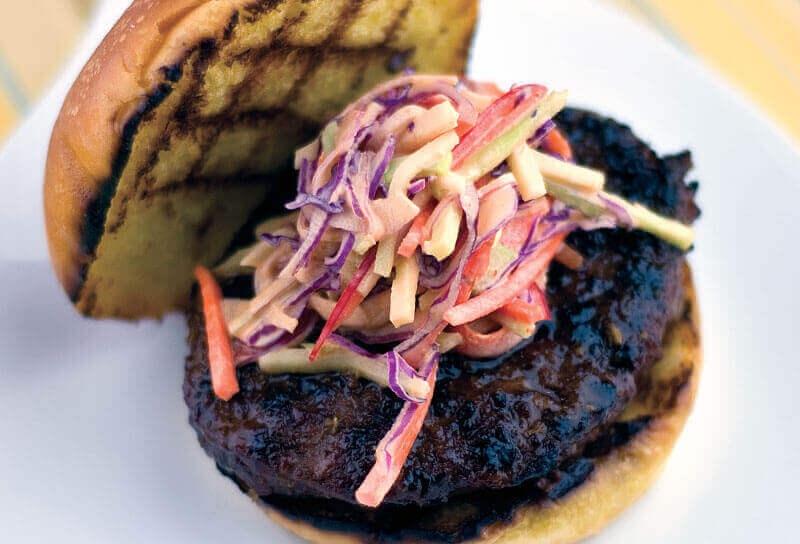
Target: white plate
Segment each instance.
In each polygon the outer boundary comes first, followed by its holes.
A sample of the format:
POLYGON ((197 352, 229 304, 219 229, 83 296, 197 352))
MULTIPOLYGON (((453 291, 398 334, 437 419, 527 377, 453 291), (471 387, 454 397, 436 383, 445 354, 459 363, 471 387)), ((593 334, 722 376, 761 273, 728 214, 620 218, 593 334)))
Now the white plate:
MULTIPOLYGON (((633 21, 589 1, 542 2, 495 0, 485 3, 480 32, 473 51, 472 75, 506 82, 535 80, 572 90, 575 101, 629 122, 661 152, 693 149, 703 215, 692 260, 701 297, 706 363, 696 409, 658 485, 594 542, 786 542, 794 533, 800 440, 796 316, 800 301, 796 284, 800 156, 787 139, 757 111, 712 74, 633 21)), ((176 315, 160 323, 129 324, 83 321, 74 314, 58 288, 46 262, 40 196, 43 160, 49 129, 64 92, 89 50, 86 46, 59 83, 0 156, 0 309, 0 521, 5 542, 293 542, 212 466, 188 426, 181 395, 184 325, 176 315)), ((120 10, 118 0, 101 11, 90 45, 120 10)))

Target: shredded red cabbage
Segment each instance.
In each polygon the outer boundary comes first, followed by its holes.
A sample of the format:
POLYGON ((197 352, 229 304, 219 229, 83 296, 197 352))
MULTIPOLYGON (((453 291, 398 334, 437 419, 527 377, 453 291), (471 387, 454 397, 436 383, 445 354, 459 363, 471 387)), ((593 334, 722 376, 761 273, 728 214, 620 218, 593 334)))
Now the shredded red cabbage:
POLYGON ((378 195, 379 188, 382 192, 382 196, 386 196, 386 188, 383 182, 383 179, 388 167, 389 163, 394 155, 396 146, 396 139, 394 135, 390 135, 377 154, 378 160, 372 174, 369 186, 369 199, 375 199, 378 195))
POLYGON ((325 258, 324 263, 326 265, 338 272, 343 266, 346 260, 353 248, 355 243, 355 235, 351 232, 346 232, 343 238, 337 253, 330 257, 325 258))
POLYGON ((454 304, 459 291, 463 272, 467 261, 467 257, 474 249, 476 238, 476 225, 478 210, 478 204, 477 191, 473 185, 467 185, 464 191, 459 197, 464 214, 467 231, 464 246, 466 255, 456 261, 457 265, 449 284, 442 294, 436 299, 427 314, 425 322, 412 336, 397 346, 397 350, 402 353, 415 347, 433 331, 438 327, 442 320, 444 312, 454 304))
POLYGON ((296 250, 300 247, 300 241, 295 237, 287 235, 281 234, 275 234, 266 232, 259 234, 260 239, 272 246, 279 246, 282 242, 286 242, 291 247, 296 250))
POLYGON ((418 256, 421 276, 428 278, 434 278, 438 276, 442 273, 444 267, 443 262, 439 261, 433 256, 420 253, 418 256))
POLYGON ((328 199, 323 198, 316 195, 305 193, 298 193, 297 197, 292 201, 286 204, 285 208, 292 211, 303 208, 310 205, 316 207, 329 214, 337 214, 343 211, 343 202, 329 202, 328 199))
POLYGON ((411 327, 402 328, 396 328, 392 327, 390 332, 384 328, 379 330, 372 330, 368 329, 359 331, 359 330, 349 331, 349 335, 360 342, 371 345, 384 345, 400 343, 408 339, 413 333, 411 327))
POLYGON ((391 89, 379 96, 375 98, 375 103, 376 102, 389 109, 405 104, 408 100, 409 94, 413 85, 409 84, 406 84, 391 89))
POLYGON ((237 364, 242 364, 255 361, 260 357, 266 354, 288 346, 294 343, 301 341, 308 336, 317 324, 319 317, 312 311, 304 311, 299 318, 298 325, 294 332, 290 333, 270 325, 266 325, 249 339, 256 341, 243 342, 235 338, 233 343, 234 357, 237 364))
POLYGON ((557 127, 553 120, 548 120, 540 127, 536 130, 534 134, 527 142, 529 146, 534 147, 539 147, 548 134, 557 127))
POLYGON ((440 289, 451 283, 454 279, 462 261, 466 258, 470 251, 466 244, 467 237, 462 234, 457 242, 456 247, 452 256, 442 262, 437 261, 434 257, 427 255, 423 256, 428 258, 429 271, 434 270, 430 265, 431 261, 437 262, 439 271, 437 274, 430 274, 421 272, 419 282, 424 288, 433 290, 440 289))
POLYGON ((430 180, 426 177, 424 178, 420 178, 413 181, 409 184, 407 192, 408 196, 412 197, 424 190, 427 186, 430 180))
POLYGON ((388 367, 389 388, 402 400, 407 402, 419 404, 425 400, 410 395, 403 387, 399 378, 401 373, 409 377, 421 377, 416 372, 397 351, 391 350, 385 354, 388 367))
POLYGON ((316 249, 326 230, 330 221, 330 215, 325 213, 320 210, 312 210, 309 225, 309 231, 307 236, 303 241, 297 251, 284 270, 293 273, 307 265, 313 251, 316 249))
POLYGON ((335 344, 360 356, 375 359, 379 358, 380 356, 365 349, 342 336, 337 334, 332 334, 329 338, 331 343, 335 344))
POLYGON ((631 228, 635 225, 633 219, 625 208, 617 202, 605 197, 602 193, 598 193, 597 196, 599 200, 603 203, 605 207, 617 220, 620 225, 631 228))

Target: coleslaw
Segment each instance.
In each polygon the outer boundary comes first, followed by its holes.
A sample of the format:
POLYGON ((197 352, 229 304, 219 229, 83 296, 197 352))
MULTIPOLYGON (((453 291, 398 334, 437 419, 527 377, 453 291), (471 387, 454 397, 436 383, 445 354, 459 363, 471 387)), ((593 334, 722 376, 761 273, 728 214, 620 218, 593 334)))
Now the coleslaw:
POLYGON ((404 402, 395 424, 377 448, 375 464, 356 493, 357 502, 372 507, 379 506, 397 478, 419 432, 433 396, 440 354, 453 349, 468 357, 497 357, 533 335, 539 323, 551 317, 545 294, 548 268, 553 258, 579 268, 583 258, 564 242, 574 229, 633 228, 645 230, 686 251, 693 241, 691 228, 605 191, 603 173, 574 163, 569 144, 552 119, 566 105, 566 95, 535 84, 518 85, 505 92, 494 85, 439 75, 405 75, 377 87, 349 106, 325 127, 318 138, 296 152, 297 197, 285 207, 293 213, 267 221, 257 229, 261 239, 214 269, 218 278, 248 270, 254 277, 255 296, 251 300, 219 299, 205 269, 197 268, 206 317, 212 382, 225 401, 236 394, 236 366, 257 362, 264 372, 351 372, 389 389, 404 402))

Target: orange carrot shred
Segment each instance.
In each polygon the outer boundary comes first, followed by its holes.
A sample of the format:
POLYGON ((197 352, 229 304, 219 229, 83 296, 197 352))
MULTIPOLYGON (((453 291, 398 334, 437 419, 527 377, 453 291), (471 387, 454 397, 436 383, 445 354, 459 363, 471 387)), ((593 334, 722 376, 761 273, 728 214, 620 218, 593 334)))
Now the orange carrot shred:
POLYGON ((222 294, 219 286, 210 271, 206 268, 198 265, 193 272, 200 287, 208 348, 209 369, 211 375, 212 387, 216 396, 223 400, 228 401, 239 391, 239 387, 230 337, 222 308, 222 294))
POLYGON ((493 240, 489 239, 483 242, 474 252, 467 262, 464 269, 464 280, 472 285, 477 279, 485 273, 489 266, 490 262, 493 240))
POLYGON ((570 143, 560 130, 554 127, 545 137, 543 141, 543 146, 550 151, 558 154, 565 160, 573 160, 573 155, 570 143))
POLYGON ((472 328, 469 324, 465 324, 454 328, 462 336, 462 343, 457 346, 456 350, 461 353, 469 357, 495 357, 507 351, 512 348, 520 342, 520 337, 514 333, 502 327, 489 333, 481 333, 472 328))
POLYGON ((415 218, 408 232, 401 242, 398 248, 397 253, 403 257, 410 258, 414 253, 417 248, 428 236, 426 225, 434 207, 432 204, 422 209, 415 218))
POLYGON ((461 304, 454 306, 445 312, 444 319, 452 325, 456 326, 474 321, 495 311, 513 300, 520 292, 531 284, 542 271, 546 270, 566 235, 565 233, 555 236, 544 243, 538 251, 520 265, 506 280, 494 287, 461 304))
POLYGON ((560 249, 555 258, 559 263, 572 270, 579 270, 583 267, 584 259, 580 253, 565 243, 560 249))
POLYGON ((515 300, 497 310, 497 313, 512 319, 528 324, 533 324, 544 319, 546 315, 546 311, 538 306, 519 300, 515 300))
MULTIPOLYGON (((417 405, 410 403, 406 404, 389 432, 380 442, 376 450, 376 461, 364 480, 356 491, 355 495, 358 502, 363 505, 374 508, 379 506, 396 481, 421 430, 433 397, 431 393, 422 404, 417 405), (383 458, 389 456, 390 463, 383 462, 383 458)), ((426 380, 432 392, 435 387, 438 366, 434 366, 426 380)))

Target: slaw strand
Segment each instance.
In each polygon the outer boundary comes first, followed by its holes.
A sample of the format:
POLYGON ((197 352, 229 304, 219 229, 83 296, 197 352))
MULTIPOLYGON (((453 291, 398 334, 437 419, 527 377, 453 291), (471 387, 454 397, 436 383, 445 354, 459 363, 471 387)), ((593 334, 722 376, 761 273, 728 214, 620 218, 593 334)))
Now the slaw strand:
POLYGON ((521 337, 513 331, 503 327, 489 333, 481 333, 475 330, 469 325, 462 325, 454 329, 462 336, 462 342, 456 347, 456 351, 468 357, 484 358, 491 357, 496 357, 506 352, 520 342, 521 337))
MULTIPOLYGON (((455 306, 467 301, 473 289, 474 284, 477 278, 484 274, 489 262, 489 255, 491 248, 491 241, 489 240, 479 246, 467 261, 462 274, 462 282, 455 300, 455 306)), ((418 343, 403 353, 412 366, 417 367, 414 362, 422 359, 424 355, 437 341, 449 324, 443 320, 418 343)))
POLYGON ((427 205, 415 218, 406 236, 403 238, 397 251, 398 254, 404 257, 409 258, 413 255, 417 248, 428 236, 427 222, 434 208, 432 204, 427 205))
POLYGON ((533 117, 524 116, 514 124, 504 126, 505 130, 497 135, 494 140, 467 152, 463 151, 463 158, 456 162, 455 156, 458 149, 454 150, 454 168, 469 181, 475 181, 491 171, 508 157, 518 145, 522 144, 529 138, 543 125, 566 106, 566 92, 552 92, 540 101, 533 117))
POLYGON ((495 100, 489 107, 480 114, 474 127, 464 135, 463 139, 453 151, 453 169, 458 170, 472 154, 507 130, 513 125, 533 113, 547 91, 545 87, 537 85, 522 85, 514 88, 495 100))
POLYGON ((194 274, 200 287, 208 348, 209 369, 211 377, 212 387, 216 396, 222 400, 229 401, 239 390, 230 336, 223 313, 221 289, 211 273, 207 268, 199 265, 194 268, 194 274))
POLYGON ((530 337, 535 331, 537 323, 551 318, 551 314, 544 295, 540 288, 534 282, 529 289, 530 302, 518 298, 497 310, 492 316, 497 321, 507 329, 524 338, 530 337))
POLYGON ((464 303, 450 309, 444 314, 444 318, 450 325, 457 326, 474 321, 495 311, 513 300, 519 293, 533 282, 547 267, 568 233, 560 233, 543 242, 539 249, 520 265, 507 279, 496 286, 487 290, 464 303))
POLYGON ((555 260, 571 270, 580 270, 584 264, 584 259, 583 255, 565 243, 564 243, 555 256, 555 260))
POLYGON ((422 374, 426 376, 426 380, 432 392, 422 404, 406 402, 392 427, 377 446, 375 456, 375 463, 364 480, 356 491, 355 496, 359 504, 373 508, 379 506, 393 486, 399 475, 415 441, 420 432, 431 403, 437 375, 439 356, 437 351, 431 355, 430 361, 423 368, 422 374))
POLYGON ((424 401, 430 394, 431 389, 428 382, 412 371, 393 371, 385 358, 363 355, 336 344, 333 340, 325 344, 318 356, 309 365, 310 346, 286 349, 265 354, 258 359, 259 369, 266 374, 312 374, 332 372, 346 372, 371 381, 385 388, 391 388, 391 380, 396 380, 397 387, 392 387, 393 392, 398 388, 397 395, 404 400, 417 403, 424 401))
POLYGON ((547 151, 559 156, 566 161, 573 161, 573 155, 571 146, 568 140, 558 128, 554 128, 544 137, 542 144, 547 151))
POLYGON ((373 265, 375 260, 376 250, 373 248, 366 254, 352 279, 345 289, 324 326, 312 350, 310 351, 308 361, 314 361, 328 338, 339 326, 356 308, 363 300, 368 293, 362 294, 359 290, 359 286, 364 278, 367 276, 373 265))

